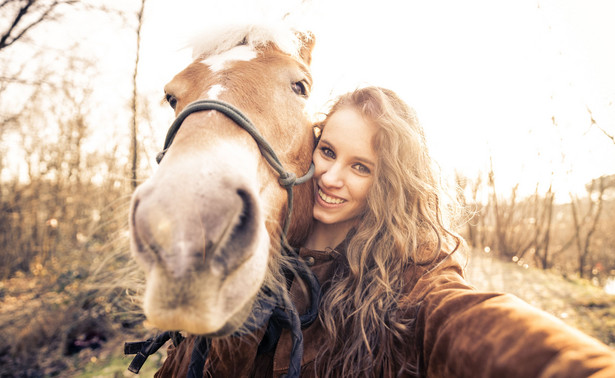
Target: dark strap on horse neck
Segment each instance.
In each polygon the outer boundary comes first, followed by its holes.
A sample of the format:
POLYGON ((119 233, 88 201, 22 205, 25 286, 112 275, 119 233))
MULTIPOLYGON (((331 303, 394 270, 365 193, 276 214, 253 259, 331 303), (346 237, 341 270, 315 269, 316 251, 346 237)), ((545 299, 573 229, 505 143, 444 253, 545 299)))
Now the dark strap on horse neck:
POLYGON ((189 104, 180 112, 168 131, 166 136, 163 150, 155 157, 159 164, 170 147, 174 139, 184 120, 192 113, 201 111, 216 110, 226 116, 249 133, 255 141, 262 155, 273 169, 278 173, 279 177, 278 181, 287 191, 287 216, 282 230, 284 236, 287 234, 292 212, 293 196, 292 187, 307 182, 313 175, 315 165, 311 164, 309 170, 305 175, 298 178, 293 172, 286 171, 273 149, 256 128, 246 115, 233 105, 219 100, 206 99, 195 101, 189 104))
POLYGON ((141 368, 149 356, 157 352, 159 348, 163 346, 169 339, 172 339, 175 346, 179 345, 183 340, 183 336, 178 332, 167 331, 160 334, 147 340, 139 342, 126 342, 124 346, 124 354, 129 355, 136 354, 128 368, 132 373, 138 374, 141 368))
POLYGON ((211 345, 211 339, 199 335, 196 339, 194 344, 188 369, 187 378, 202 378, 204 370, 205 363, 207 359, 211 345))
POLYGON ((281 298, 277 300, 278 306, 274 308, 268 322, 267 328, 263 337, 258 347, 257 354, 267 353, 273 350, 277 344, 281 335, 283 329, 288 329, 291 334, 292 345, 289 366, 289 370, 286 376, 289 378, 294 377, 299 377, 303 352, 303 336, 301 330, 310 326, 316 319, 318 315, 318 308, 320 297, 320 285, 317 279, 313 273, 302 260, 297 257, 293 262, 292 272, 287 271, 287 276, 298 275, 310 290, 310 306, 304 314, 297 316, 297 311, 286 290, 281 293, 281 298))

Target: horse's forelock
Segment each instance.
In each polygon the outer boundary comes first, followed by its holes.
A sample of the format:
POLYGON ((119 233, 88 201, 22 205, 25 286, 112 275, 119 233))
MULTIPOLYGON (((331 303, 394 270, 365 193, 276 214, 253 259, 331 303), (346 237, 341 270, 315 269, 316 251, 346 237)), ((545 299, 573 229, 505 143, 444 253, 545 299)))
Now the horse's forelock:
POLYGON ((202 32, 191 41, 192 53, 193 59, 201 59, 205 57, 219 54, 229 50, 239 45, 246 45, 256 48, 269 44, 273 44, 283 52, 295 57, 299 57, 305 39, 310 39, 311 35, 309 32, 292 28, 282 22, 278 24, 271 24, 263 25, 259 24, 237 25, 230 25, 219 27, 211 28, 202 32))

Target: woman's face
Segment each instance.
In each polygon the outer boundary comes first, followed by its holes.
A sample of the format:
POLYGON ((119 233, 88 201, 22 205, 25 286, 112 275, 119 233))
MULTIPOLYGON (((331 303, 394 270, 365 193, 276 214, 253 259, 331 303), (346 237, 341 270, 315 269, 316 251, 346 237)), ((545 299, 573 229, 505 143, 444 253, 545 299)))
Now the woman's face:
POLYGON ((314 212, 314 218, 325 224, 337 224, 348 223, 351 227, 366 206, 367 195, 373 181, 376 168, 377 156, 372 147, 372 139, 377 127, 366 121, 358 111, 351 107, 345 107, 338 110, 329 117, 313 156, 315 171, 314 177, 316 185, 314 212))

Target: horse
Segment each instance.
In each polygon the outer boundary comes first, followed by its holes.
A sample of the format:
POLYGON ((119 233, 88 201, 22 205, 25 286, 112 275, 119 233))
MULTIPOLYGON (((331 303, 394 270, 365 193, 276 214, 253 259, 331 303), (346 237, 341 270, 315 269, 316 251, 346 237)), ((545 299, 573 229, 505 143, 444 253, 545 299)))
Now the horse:
POLYGON ((230 27, 209 33, 193 45, 193 61, 164 87, 165 98, 178 118, 169 131, 158 170, 136 189, 131 199, 129 226, 132 255, 146 275, 143 310, 149 324, 161 330, 178 331, 209 337, 225 337, 244 327, 264 286, 277 284, 276 272, 282 258, 280 238, 292 245, 299 245, 306 237, 311 219, 313 199, 311 181, 293 187, 294 177, 309 173, 314 142, 311 123, 304 108, 313 82, 309 69, 314 41, 313 34, 276 27, 247 25, 230 27), (271 154, 286 171, 282 175, 271 158, 271 154), (290 222, 285 226, 291 204, 294 209, 290 222), (292 193, 295 201, 288 201, 292 193))

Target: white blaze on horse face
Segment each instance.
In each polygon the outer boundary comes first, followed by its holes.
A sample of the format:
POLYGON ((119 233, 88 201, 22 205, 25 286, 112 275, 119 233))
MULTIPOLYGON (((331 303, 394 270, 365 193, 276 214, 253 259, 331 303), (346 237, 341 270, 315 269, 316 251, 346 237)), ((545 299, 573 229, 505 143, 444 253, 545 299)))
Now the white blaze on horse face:
POLYGON ((221 93, 226 90, 226 88, 219 84, 214 84, 207 93, 207 95, 208 99, 217 100, 220 93, 221 93))
POLYGON ((208 65, 211 71, 216 72, 221 70, 225 68, 226 64, 233 61, 249 61, 257 57, 257 53, 252 47, 245 45, 240 45, 242 46, 237 46, 227 51, 217 55, 211 56, 201 61, 201 63, 208 65))

